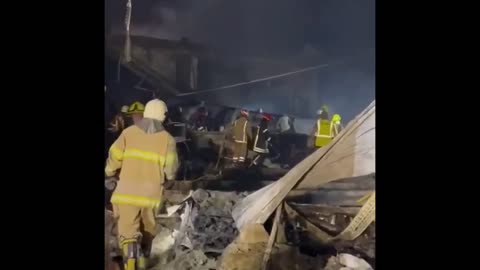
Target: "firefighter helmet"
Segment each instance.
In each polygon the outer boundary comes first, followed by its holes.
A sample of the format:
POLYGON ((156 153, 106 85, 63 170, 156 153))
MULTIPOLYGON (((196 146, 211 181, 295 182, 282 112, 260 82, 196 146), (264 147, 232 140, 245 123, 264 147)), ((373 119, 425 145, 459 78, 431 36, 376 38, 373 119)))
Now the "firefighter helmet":
POLYGON ((153 99, 146 104, 145 109, 143 115, 145 118, 149 118, 161 121, 162 122, 166 119, 166 114, 168 111, 166 104, 161 100, 157 99, 153 99))
POLYGON ((339 123, 341 122, 341 118, 339 114, 334 114, 332 117, 332 122, 337 123, 337 122, 339 123))
POLYGON ((271 115, 267 113, 262 113, 262 118, 268 120, 266 121, 271 121, 272 119, 272 115, 271 115))
POLYGON ((143 113, 145 109, 145 106, 141 103, 137 101, 136 101, 129 106, 127 114, 132 114, 143 113))
POLYGON ((328 113, 328 107, 325 105, 323 105, 320 110, 317 111, 317 115, 319 115, 323 113, 324 112, 328 113))

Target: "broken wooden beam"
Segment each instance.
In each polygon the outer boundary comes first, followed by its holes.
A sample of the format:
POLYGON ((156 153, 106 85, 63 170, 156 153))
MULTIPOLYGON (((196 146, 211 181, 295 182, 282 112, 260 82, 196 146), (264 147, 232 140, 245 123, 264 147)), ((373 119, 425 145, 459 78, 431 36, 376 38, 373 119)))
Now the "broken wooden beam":
POLYGON ((334 206, 360 206, 359 199, 372 191, 370 190, 344 190, 322 189, 316 190, 293 190, 288 193, 286 200, 289 202, 293 202, 307 204, 324 204, 334 206))
POLYGON ((273 245, 274 245, 277 234, 278 226, 280 221, 280 217, 282 212, 283 204, 280 204, 277 208, 275 214, 272 227, 267 245, 264 255, 262 263, 262 270, 267 270, 269 265, 273 245))

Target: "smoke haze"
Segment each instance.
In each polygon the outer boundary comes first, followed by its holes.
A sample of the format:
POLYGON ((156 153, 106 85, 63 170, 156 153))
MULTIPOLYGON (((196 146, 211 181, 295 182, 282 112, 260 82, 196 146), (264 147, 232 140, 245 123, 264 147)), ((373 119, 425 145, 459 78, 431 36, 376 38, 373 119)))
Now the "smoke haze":
MULTIPOLYGON (((302 75, 306 82, 302 83, 298 78, 284 79, 269 83, 261 83, 199 96, 198 99, 210 100, 238 107, 259 108, 276 113, 293 113, 300 117, 315 117, 315 112, 322 104, 326 104, 331 111, 340 113, 345 120, 349 120, 362 110, 375 98, 375 0, 187 0, 167 1, 155 0, 133 1, 132 22, 131 30, 134 35, 142 35, 165 39, 179 40, 182 36, 211 48, 217 57, 239 64, 244 69, 238 75, 227 82, 213 82, 210 88, 273 75, 313 65, 338 62, 343 64, 302 75), (315 56, 306 61, 291 61, 287 59, 304 57, 307 49, 314 52, 315 56), (292 105, 292 96, 299 96, 298 105, 292 105), (260 68, 257 59, 265 59, 260 68)), ((106 0, 106 22, 108 31, 121 33, 123 29, 123 19, 126 1, 118 1, 106 0)))

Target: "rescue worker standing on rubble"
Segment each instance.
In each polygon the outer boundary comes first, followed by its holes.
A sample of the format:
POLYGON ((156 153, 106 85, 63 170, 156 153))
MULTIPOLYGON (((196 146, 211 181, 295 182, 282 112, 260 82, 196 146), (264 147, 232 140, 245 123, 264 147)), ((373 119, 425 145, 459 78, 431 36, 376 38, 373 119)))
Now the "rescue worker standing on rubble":
POLYGON ((329 120, 328 111, 327 107, 325 105, 317 112, 318 118, 312 132, 311 139, 314 143, 312 144, 317 148, 319 148, 324 146, 331 142, 332 138, 331 133, 331 121, 329 120))
POLYGON ((256 131, 255 137, 253 145, 253 150, 256 154, 256 155, 252 162, 251 166, 255 166, 263 164, 265 156, 268 152, 268 144, 271 138, 269 134, 268 125, 272 118, 271 114, 266 113, 262 113, 262 118, 259 125, 257 126, 256 131))
POLYGON ((246 109, 241 109, 240 114, 238 119, 234 121, 233 126, 233 141, 234 139, 233 160, 234 164, 238 164, 238 163, 242 164, 245 162, 248 151, 248 142, 252 136, 251 127, 248 118, 249 113, 246 109))
POLYGON ((208 111, 205 105, 205 102, 202 101, 202 102, 199 108, 198 108, 193 116, 193 122, 194 128, 198 131, 208 131, 207 127, 208 123, 208 111))
POLYGON ((115 216, 118 220, 118 230, 120 245, 123 251, 125 266, 125 270, 132 270, 145 269, 145 260, 149 255, 153 238, 156 232, 155 214, 161 205, 164 181, 173 180, 179 166, 175 140, 164 128, 162 123, 165 119, 167 110, 166 104, 157 98, 146 103, 143 118, 134 125, 125 129, 110 148, 105 170, 106 177, 113 177, 120 171, 118 184, 111 198, 115 216))

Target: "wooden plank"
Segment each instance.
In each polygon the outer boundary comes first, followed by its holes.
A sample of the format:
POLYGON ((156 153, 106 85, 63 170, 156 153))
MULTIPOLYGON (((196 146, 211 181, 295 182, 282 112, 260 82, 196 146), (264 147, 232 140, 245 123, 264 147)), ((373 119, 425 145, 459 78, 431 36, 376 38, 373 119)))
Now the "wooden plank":
POLYGON ((367 176, 355 177, 339 180, 333 181, 335 182, 330 182, 318 188, 308 188, 299 186, 294 188, 294 190, 316 190, 320 189, 323 190, 327 189, 340 190, 338 189, 345 190, 375 190, 375 179, 374 175, 369 175, 367 176))
POLYGON ((250 223, 263 223, 273 212, 280 203, 287 196, 288 192, 302 180, 301 188, 317 188, 327 183, 337 180, 375 173, 374 161, 372 166, 372 155, 374 160, 375 141, 374 136, 375 124, 374 120, 375 114, 375 102, 372 102, 366 109, 347 125, 347 127, 327 146, 319 149, 298 164, 275 183, 268 186, 248 196, 234 207, 232 214, 238 228, 250 223), (308 176, 310 181, 307 185, 303 185, 303 178, 308 176), (359 143, 366 145, 356 147, 359 143), (365 164, 362 164, 365 158, 365 164), (340 163, 343 167, 339 166, 340 163))
POLYGON ((286 197, 287 201, 292 202, 308 204, 325 204, 335 206, 358 206, 362 205, 357 201, 367 194, 371 193, 371 190, 327 190, 321 189, 313 191, 307 190, 294 190, 290 191, 286 197))
POLYGON ((360 207, 350 208, 351 209, 349 214, 346 214, 344 209, 340 207, 319 207, 315 205, 309 205, 301 204, 303 205, 294 204, 288 203, 295 211, 314 225, 328 233, 332 235, 336 235, 342 232, 348 225, 360 209, 360 207))
POLYGON ((297 224, 297 230, 300 230, 303 237, 301 239, 301 245, 309 246, 311 248, 328 245, 332 245, 339 250, 349 250, 352 248, 365 254, 370 257, 375 257, 375 224, 370 225, 366 232, 363 233, 362 236, 352 241, 339 239, 335 240, 333 236, 344 230, 345 224, 329 230, 323 230, 323 226, 320 228, 316 226, 312 220, 307 218, 297 211, 287 203, 285 203, 285 208, 286 218, 290 224, 297 224))
POLYGON ((360 207, 336 207, 328 205, 320 204, 301 204, 289 202, 289 205, 299 212, 300 213, 304 215, 313 215, 316 213, 322 213, 326 215, 338 214, 347 215, 352 217, 356 215, 360 209, 360 207))
POLYGON ((273 245, 274 245, 277 234, 278 225, 279 223, 282 210, 282 204, 279 204, 281 205, 277 207, 274 219, 272 228, 270 234, 266 249, 263 259, 262 264, 262 270, 267 270, 268 268, 269 263, 271 255, 273 245))
POLYGON ((333 237, 325 232, 321 230, 316 226, 301 215, 285 202, 285 212, 289 221, 293 223, 298 225, 300 229, 304 232, 313 240, 322 244, 326 244, 333 237))

